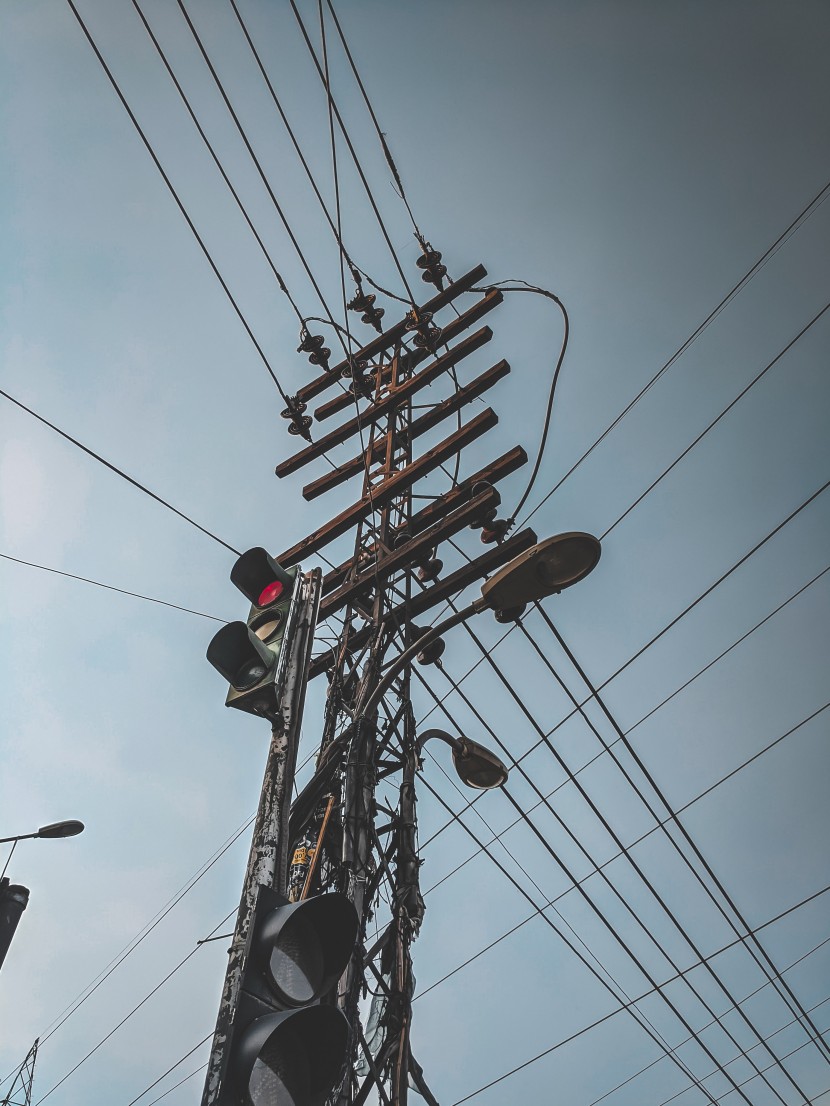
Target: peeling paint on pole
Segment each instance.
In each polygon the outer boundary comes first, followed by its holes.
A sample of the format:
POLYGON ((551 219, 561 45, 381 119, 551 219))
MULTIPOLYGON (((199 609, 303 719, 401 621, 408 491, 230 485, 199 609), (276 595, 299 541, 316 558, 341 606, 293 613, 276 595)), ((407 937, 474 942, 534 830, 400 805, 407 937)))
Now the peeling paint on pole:
POLYGON ((231 1106, 223 1097, 224 1076, 228 1061, 228 1048, 238 1001, 247 937, 259 886, 263 885, 285 894, 288 840, 287 827, 309 664, 321 593, 321 574, 315 570, 306 577, 299 577, 283 644, 287 656, 282 687, 278 697, 278 715, 274 723, 240 904, 233 937, 202 1098, 202 1106, 231 1106))

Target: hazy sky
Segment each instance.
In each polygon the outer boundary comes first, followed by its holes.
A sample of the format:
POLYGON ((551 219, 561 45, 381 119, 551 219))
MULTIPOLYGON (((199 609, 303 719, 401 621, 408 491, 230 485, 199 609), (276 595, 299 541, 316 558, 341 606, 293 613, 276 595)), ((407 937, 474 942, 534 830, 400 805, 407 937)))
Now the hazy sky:
MULTIPOLYGON (((826 3, 618 1, 387 3, 339 0, 338 11, 422 228, 456 276, 483 261, 492 279, 521 278, 554 290, 568 306, 572 328, 547 453, 530 505, 536 505, 830 180, 826 3)), ((62 0, 0 4, 2 388, 120 467, 236 548, 284 549, 358 496, 351 484, 307 505, 299 492, 323 464, 277 482, 272 468, 291 451, 278 394, 77 24, 62 0)), ((223 708, 224 687, 203 657, 216 622, 2 560, 2 837, 70 816, 88 825, 75 840, 21 843, 7 873, 33 892, 0 978, 0 1078, 253 814, 266 750, 267 726, 223 708)), ((545 607, 591 678, 600 684, 828 481, 828 311, 607 537, 596 573, 545 607)), ((569 529, 604 532, 830 301, 830 204, 820 204, 532 520, 540 537, 569 529)), ((246 607, 228 579, 232 555, 0 397, 0 553, 231 620, 246 607)), ((678 808, 826 705, 829 571, 635 730, 630 741, 678 808)), ((412 1046, 441 1105, 449 1106, 619 1006, 539 916, 416 1002, 412 1046)), ((830 885, 827 843, 828 713, 822 712, 687 811, 686 825, 752 927, 830 885)), ((287 391, 311 377, 297 346, 297 323, 185 112, 130 2, 77 0, 82 15, 287 391)), ((605 689, 607 704, 626 731, 829 566, 830 489, 818 497, 605 689)), ((248 844, 245 832, 127 959, 41 1047, 33 1101, 42 1098, 235 908, 248 844)), ((48 1098, 54 1106, 126 1106, 213 1029, 227 942, 203 947, 48 1098)), ((337 249, 225 0, 188 0, 192 15, 329 304, 340 297, 337 249)), ((548 301, 510 295, 492 318, 495 340, 463 366, 465 381, 507 356, 514 371, 492 394, 500 426, 465 452, 462 476, 518 443, 534 452, 562 323, 548 301)), ((319 316, 320 307, 173 0, 141 4, 302 311, 319 316)), ((427 896, 427 916, 413 955, 420 992, 529 915, 533 909, 482 854, 427 896)), ((620 1013, 471 1101, 591 1104, 662 1054, 628 1013, 620 1013)), ((327 200, 332 194, 326 104, 286 0, 238 2, 327 200)), ((788 981, 821 1030, 830 1024, 830 974, 828 893, 762 931, 772 959, 788 981)), ((341 54, 332 49, 334 91, 411 282, 418 248, 341 54)), ((701 950, 711 954, 734 937, 659 833, 634 853, 701 950)), ((785 1063, 811 1102, 830 1103, 830 1066, 768 985, 744 1006, 785 1063)), ((517 630, 493 654, 546 731, 569 712, 568 698, 517 630)), ((353 171, 342 156, 344 239, 356 261, 396 294, 401 285, 353 171)), ((539 905, 568 889, 568 881, 526 826, 516 826, 492 850, 539 905)), ((623 842, 630 843, 654 823, 606 755, 580 778, 623 842)), ((630 997, 649 985, 575 892, 556 903, 562 917, 630 997)), ((472 702, 517 758, 538 735, 484 664, 463 684, 472 702)), ((708 1101, 666 1058, 607 1099, 614 1106, 708 1101)), ((623 860, 607 872, 634 910, 683 968, 697 959, 623 860)), ((674 971, 595 875, 585 888, 661 983, 674 971)), ((571 785, 551 802, 597 861, 617 850, 571 785)), ((423 886, 429 888, 476 850, 458 823, 424 849, 423 886)), ((766 981, 744 950, 732 948, 712 962, 735 997, 742 1000, 766 981)), ((506 798, 487 794, 463 820, 484 841, 515 820, 506 798)), ((601 747, 578 716, 551 739, 572 770, 601 747)), ((588 693, 537 614, 526 625, 574 696, 588 693)), ((544 807, 532 818, 578 879, 592 870, 544 807)), ((804 1102, 778 1069, 744 1090, 752 1104, 804 1102)), ((447 636, 446 670, 458 680, 481 656, 461 629, 447 636)), ((689 1035, 658 997, 641 1008, 673 1048, 689 1035)), ((524 763, 545 794, 565 778, 544 746, 524 763)), ((300 757, 318 743, 325 686, 311 685, 300 757)), ((418 806, 422 842, 446 822, 445 810, 422 787, 418 806)), ((682 982, 667 991, 696 1030, 711 1019, 682 982)), ((139 1101, 144 1106, 203 1063, 205 1045, 139 1101)), ((466 801, 430 760, 424 774, 455 811, 466 801)), ((714 1026, 702 1038, 724 1064, 738 1049, 714 1026)), ((678 1050, 699 1080, 714 1066, 694 1043, 678 1050)), ((453 698, 451 714, 470 736, 487 739, 481 723, 453 698)), ((702 971, 692 978, 720 1015, 730 1004, 702 971)), ((199 1102, 198 1074, 164 1099, 171 1106, 199 1102)), ((758 1040, 734 1012, 723 1020, 743 1048, 758 1040)), ((509 788, 527 808, 538 800, 516 770, 509 788)), ((474 628, 490 646, 504 630, 483 617, 474 628)), ((502 485, 508 507, 525 486, 522 472, 502 485)), ((593 704, 589 715, 608 742, 617 735, 593 704)), ((754 1074, 744 1058, 727 1069, 739 1083, 754 1074)), ((705 1084, 717 1099, 729 1089, 721 1073, 705 1084)), ((317 4, 301 4, 315 37, 317 4)), ((417 717, 432 704, 419 688, 417 717)), ((429 669, 436 693, 450 685, 429 669)))

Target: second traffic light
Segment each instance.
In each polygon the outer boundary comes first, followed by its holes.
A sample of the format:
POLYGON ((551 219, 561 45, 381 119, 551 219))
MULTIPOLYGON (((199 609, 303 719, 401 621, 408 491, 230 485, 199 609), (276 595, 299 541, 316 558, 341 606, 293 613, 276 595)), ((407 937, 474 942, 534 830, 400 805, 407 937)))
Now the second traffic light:
POLYGON ((324 1003, 350 960, 357 939, 358 919, 353 904, 341 893, 324 894, 292 904, 268 888, 261 885, 249 932, 239 1001, 233 1021, 225 1085, 232 1094, 222 1101, 244 1102, 245 1106, 322 1106, 342 1072, 347 1053, 349 1030, 347 1019, 334 1005, 324 1003))
POLYGON ((212 665, 230 684, 226 705, 268 718, 276 709, 281 689, 283 640, 290 629, 292 608, 299 577, 298 568, 283 569, 262 547, 255 547, 242 554, 233 566, 231 580, 252 604, 246 623, 240 621, 229 623, 217 632, 207 649, 207 658, 212 665))

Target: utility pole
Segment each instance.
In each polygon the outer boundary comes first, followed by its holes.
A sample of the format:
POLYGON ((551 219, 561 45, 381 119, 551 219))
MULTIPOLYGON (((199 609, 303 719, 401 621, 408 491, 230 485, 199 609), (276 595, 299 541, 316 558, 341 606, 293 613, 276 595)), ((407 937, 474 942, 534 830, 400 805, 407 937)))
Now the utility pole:
MULTIPOLYGON (((456 365, 493 338, 488 326, 466 333, 503 300, 497 289, 480 294, 472 305, 439 328, 434 316, 481 283, 487 273, 481 265, 446 287, 439 272, 436 295, 300 390, 296 398, 304 411, 312 399, 341 382, 341 390, 314 412, 318 423, 346 411, 347 419, 277 466, 276 476, 285 477, 353 438, 359 440, 360 452, 302 488, 309 501, 355 477, 363 477, 360 498, 316 531, 277 556, 287 568, 355 529, 353 556, 323 576, 321 618, 343 617, 337 645, 311 661, 309 678, 326 673, 329 684, 325 722, 315 775, 292 806, 289 834, 294 851, 289 885, 341 891, 355 906, 360 925, 354 954, 338 985, 336 1001, 349 1023, 348 1061, 330 1104, 360 1106, 374 1089, 383 1103, 406 1106, 410 1079, 429 1103, 437 1104, 411 1051, 412 948, 425 912, 420 890, 415 785, 420 750, 410 698, 411 665, 422 630, 415 620, 537 544, 531 529, 507 537, 507 526, 499 521, 496 483, 526 463, 527 455, 517 446, 466 479, 457 479, 460 452, 498 423, 490 407, 461 424, 461 411, 511 371, 502 360, 464 386, 455 379, 456 365), (487 551, 444 577, 438 553, 441 543, 469 527, 481 529, 487 551), (416 439, 456 415, 458 428, 416 459, 416 439), (367 947, 367 925, 386 899, 392 908, 376 939, 367 947), (443 466, 456 467, 449 489, 426 496, 413 493, 414 483, 432 493, 443 466), (456 386, 447 398, 433 403, 427 388, 451 375, 456 386), (378 799, 378 784, 397 775, 399 782, 394 805, 378 799), (364 1029, 359 1004, 369 991, 376 996, 364 1029), (404 652, 410 662, 394 666, 404 652)), ((417 661, 434 664, 444 650, 443 639, 431 635, 417 661)))
POLYGON ((3 1099, 0 1106, 31 1106, 32 1097, 33 1080, 39 1042, 37 1038, 33 1043, 20 1067, 15 1075, 9 1090, 3 1099))
POLYGON ((223 1090, 228 1062, 230 1042, 239 1003, 247 941, 260 887, 264 886, 283 893, 286 887, 289 804, 296 763, 297 747, 307 684, 307 674, 320 600, 320 573, 313 572, 307 576, 297 575, 281 643, 279 680, 276 709, 272 716, 272 733, 254 829, 208 1066, 202 1102, 203 1106, 212 1106, 230 1100, 223 1090))

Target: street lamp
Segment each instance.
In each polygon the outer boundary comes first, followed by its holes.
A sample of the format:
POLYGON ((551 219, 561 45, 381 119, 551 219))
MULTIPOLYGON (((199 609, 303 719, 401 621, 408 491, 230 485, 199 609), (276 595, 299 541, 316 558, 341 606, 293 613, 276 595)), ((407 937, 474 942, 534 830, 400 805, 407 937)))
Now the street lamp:
POLYGON ((77 820, 65 820, 40 827, 36 832, 4 838, 0 838, 0 843, 17 842, 21 840, 40 838, 47 838, 51 839, 64 838, 80 834, 85 828, 83 823, 77 820))
POLYGON ((598 563, 601 551, 600 541, 588 533, 569 532, 542 541, 514 559, 482 584, 481 596, 420 636, 415 642, 397 656, 366 700, 356 710, 356 718, 367 717, 378 704, 401 670, 429 645, 449 630, 487 609, 495 611, 497 619, 500 612, 521 611, 525 604, 560 592, 585 578, 598 563))
POLYGON ((53 839, 74 836, 84 831, 84 824, 77 820, 65 820, 40 827, 36 832, 8 837, 0 839, 0 843, 13 843, 0 878, 0 968, 2 965, 22 914, 28 904, 29 889, 21 885, 14 885, 4 876, 18 841, 37 838, 49 838, 53 839))
POLYGON ((508 778, 508 769, 495 753, 466 737, 454 738, 443 729, 431 728, 419 736, 417 745, 419 755, 425 743, 432 739, 438 739, 449 745, 452 749, 453 761, 456 771, 463 783, 471 787, 482 790, 491 789, 502 786, 508 778))

